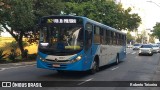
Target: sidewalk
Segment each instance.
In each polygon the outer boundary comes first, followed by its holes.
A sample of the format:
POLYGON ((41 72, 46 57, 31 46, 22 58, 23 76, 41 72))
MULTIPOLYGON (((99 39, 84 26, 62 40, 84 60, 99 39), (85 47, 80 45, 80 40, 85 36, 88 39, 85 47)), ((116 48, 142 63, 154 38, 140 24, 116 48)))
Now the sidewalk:
POLYGON ((0 64, 0 69, 3 68, 13 67, 20 66, 33 65, 37 64, 36 63, 36 61, 25 61, 27 62, 22 62, 12 63, 0 64))
POLYGON ((153 78, 153 81, 160 81, 160 57, 159 55, 159 60, 158 64, 157 69, 153 78))
MULTIPOLYGON (((157 70, 155 73, 155 75, 153 77, 153 81, 160 81, 160 56, 159 59, 157 70)), ((154 87, 150 88, 150 90, 160 90, 160 88, 158 87, 154 87)))

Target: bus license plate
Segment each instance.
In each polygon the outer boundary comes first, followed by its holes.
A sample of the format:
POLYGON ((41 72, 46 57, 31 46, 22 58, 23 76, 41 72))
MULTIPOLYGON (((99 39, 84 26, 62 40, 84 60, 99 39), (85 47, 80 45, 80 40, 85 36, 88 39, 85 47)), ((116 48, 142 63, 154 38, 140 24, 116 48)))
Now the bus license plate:
POLYGON ((53 67, 59 67, 61 66, 57 64, 53 64, 53 67))

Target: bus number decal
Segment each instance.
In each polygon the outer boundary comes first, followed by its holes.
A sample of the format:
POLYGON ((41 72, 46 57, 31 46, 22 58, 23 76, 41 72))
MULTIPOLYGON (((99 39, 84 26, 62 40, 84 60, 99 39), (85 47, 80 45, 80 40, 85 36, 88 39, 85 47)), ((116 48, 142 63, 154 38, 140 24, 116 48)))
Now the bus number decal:
POLYGON ((75 19, 47 19, 47 23, 77 23, 77 20, 75 19))

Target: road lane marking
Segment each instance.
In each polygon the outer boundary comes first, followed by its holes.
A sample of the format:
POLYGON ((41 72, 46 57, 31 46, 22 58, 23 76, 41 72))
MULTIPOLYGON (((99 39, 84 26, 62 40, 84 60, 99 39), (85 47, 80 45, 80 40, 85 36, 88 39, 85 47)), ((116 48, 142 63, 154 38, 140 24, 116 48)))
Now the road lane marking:
POLYGON ((129 52, 125 53, 127 54, 131 53, 129 52))
POLYGON ((19 66, 15 67, 3 68, 0 69, 0 71, 3 71, 9 69, 20 68, 29 66, 33 66, 37 64, 33 64, 31 65, 19 66))
POLYGON ((134 52, 130 54, 135 54, 137 52, 134 52))
POLYGON ((6 70, 5 69, 5 68, 1 68, 0 71, 6 70))
POLYGON ((111 70, 115 70, 119 68, 120 67, 114 67, 116 68, 112 68, 111 70))
POLYGON ((89 79, 88 79, 82 82, 77 84, 77 85, 81 85, 92 80, 93 78, 89 79))

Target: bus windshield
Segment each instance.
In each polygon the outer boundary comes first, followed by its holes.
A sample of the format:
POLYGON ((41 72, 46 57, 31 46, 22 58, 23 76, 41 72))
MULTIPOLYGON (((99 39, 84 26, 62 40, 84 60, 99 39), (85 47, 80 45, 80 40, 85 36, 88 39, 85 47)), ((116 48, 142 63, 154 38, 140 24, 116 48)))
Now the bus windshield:
POLYGON ((45 26, 41 27, 40 33, 40 37, 39 50, 40 51, 47 54, 58 55, 62 55, 73 54, 79 52, 81 49, 82 51, 83 45, 83 40, 84 40, 83 38, 84 34, 83 36, 83 31, 82 26, 70 25, 64 25, 66 26, 58 25, 54 26, 45 26))

